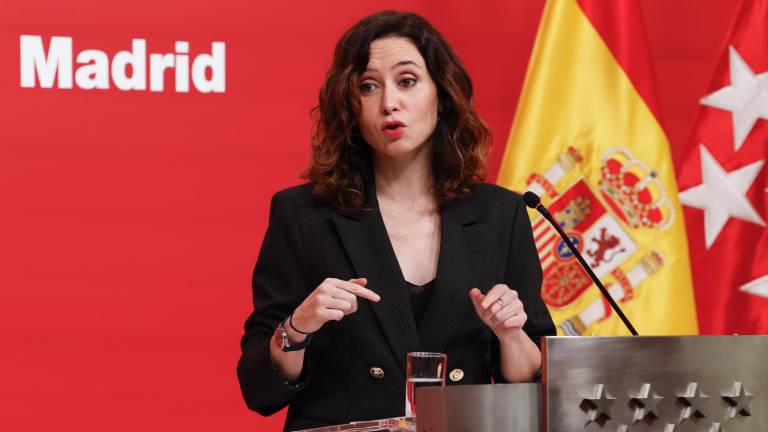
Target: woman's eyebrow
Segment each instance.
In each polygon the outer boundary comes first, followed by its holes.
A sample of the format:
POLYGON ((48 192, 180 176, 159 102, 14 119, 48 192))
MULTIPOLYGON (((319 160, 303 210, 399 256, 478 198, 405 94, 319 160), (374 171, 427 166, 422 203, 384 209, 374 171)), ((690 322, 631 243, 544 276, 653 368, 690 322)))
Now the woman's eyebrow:
MULTIPOLYGON (((420 69, 424 68, 414 61, 410 60, 404 60, 397 63, 390 68, 390 70, 396 69, 396 68, 409 65, 412 65, 420 69)), ((378 69, 370 68, 372 67, 367 67, 364 72, 378 72, 378 69)))
POLYGON ((391 67, 391 70, 400 67, 408 65, 412 65, 418 68, 422 67, 414 61, 410 60, 404 60, 399 62, 391 67))

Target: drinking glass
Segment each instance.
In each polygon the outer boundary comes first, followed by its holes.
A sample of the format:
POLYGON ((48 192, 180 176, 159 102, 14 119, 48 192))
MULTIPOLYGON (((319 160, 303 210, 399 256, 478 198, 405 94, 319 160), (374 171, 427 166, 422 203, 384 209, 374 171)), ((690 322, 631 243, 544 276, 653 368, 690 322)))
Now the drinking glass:
POLYGON ((407 354, 406 371, 406 389, 405 412, 405 417, 411 417, 416 415, 416 407, 415 392, 416 388, 432 386, 444 386, 447 364, 447 355, 442 353, 424 352, 411 352, 407 354))

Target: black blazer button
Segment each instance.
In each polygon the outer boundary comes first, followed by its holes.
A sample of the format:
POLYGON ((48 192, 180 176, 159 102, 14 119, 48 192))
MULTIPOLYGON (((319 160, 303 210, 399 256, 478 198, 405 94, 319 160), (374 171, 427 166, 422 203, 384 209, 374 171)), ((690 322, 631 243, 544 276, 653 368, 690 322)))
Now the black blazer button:
POLYGON ((370 373, 373 378, 378 379, 383 379, 385 374, 384 373, 383 369, 379 367, 371 367, 370 369, 370 373))

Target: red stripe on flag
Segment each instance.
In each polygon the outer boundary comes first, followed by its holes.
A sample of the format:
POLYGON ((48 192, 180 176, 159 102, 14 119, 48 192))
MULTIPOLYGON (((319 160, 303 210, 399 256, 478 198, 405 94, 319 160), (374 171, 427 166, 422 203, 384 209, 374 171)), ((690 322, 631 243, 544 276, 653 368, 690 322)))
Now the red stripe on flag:
POLYGON ((554 235, 554 232, 552 228, 547 228, 538 233, 534 233, 534 241, 538 244, 539 241, 544 238, 554 235))
POLYGON ((543 250, 551 244, 555 240, 556 236, 552 235, 550 237, 539 246, 537 242, 537 249, 542 250, 543 250))
POLYGON ((633 0, 577 0, 577 2, 613 55, 617 62, 627 75, 637 91, 653 113, 657 120, 661 125, 661 106, 658 99, 653 80, 654 75, 648 49, 648 44, 642 12, 639 1, 633 0))

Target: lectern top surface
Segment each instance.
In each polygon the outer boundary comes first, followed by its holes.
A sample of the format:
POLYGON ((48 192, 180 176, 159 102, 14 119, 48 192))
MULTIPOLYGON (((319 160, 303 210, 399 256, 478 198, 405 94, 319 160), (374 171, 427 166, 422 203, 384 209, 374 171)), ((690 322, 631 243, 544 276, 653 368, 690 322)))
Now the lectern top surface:
POLYGON ((380 431, 391 432, 416 432, 416 423, 414 417, 399 417, 395 418, 384 419, 354 422, 347 424, 330 426, 303 430, 298 432, 368 432, 380 431))

